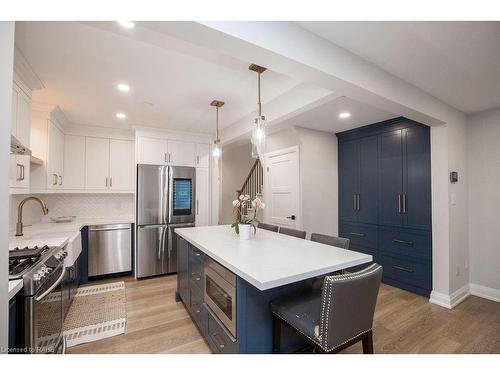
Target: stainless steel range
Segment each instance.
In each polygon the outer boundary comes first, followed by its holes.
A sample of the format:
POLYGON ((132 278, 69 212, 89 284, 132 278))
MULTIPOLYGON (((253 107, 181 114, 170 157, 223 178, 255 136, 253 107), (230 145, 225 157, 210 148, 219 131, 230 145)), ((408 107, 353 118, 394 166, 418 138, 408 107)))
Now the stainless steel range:
POLYGON ((61 283, 65 275, 64 259, 68 254, 59 247, 50 247, 46 246, 32 248, 14 249, 9 251, 9 279, 23 279, 24 305, 24 344, 22 350, 31 353, 65 353, 65 340, 62 335, 63 317, 63 303, 61 287, 61 283))

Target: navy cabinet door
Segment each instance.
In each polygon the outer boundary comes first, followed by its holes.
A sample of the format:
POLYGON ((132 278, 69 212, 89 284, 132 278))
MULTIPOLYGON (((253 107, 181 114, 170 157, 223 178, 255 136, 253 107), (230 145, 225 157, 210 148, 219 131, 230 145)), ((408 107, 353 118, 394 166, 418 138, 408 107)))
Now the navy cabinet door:
POLYGON ((372 137, 361 138, 359 142, 359 168, 358 211, 358 222, 365 223, 374 224, 378 223, 378 151, 378 136, 370 136, 372 137))
POLYGON ((380 136, 380 201, 380 225, 400 226, 403 224, 402 205, 403 183, 402 130, 397 130, 380 136))
POLYGON ((349 221, 357 221, 358 213, 356 209, 356 194, 358 193, 359 181, 359 140, 354 141, 348 141, 339 143, 340 187, 340 209, 341 219, 349 221))
POLYGON ((431 171, 430 148, 430 128, 420 126, 408 128, 403 130, 403 146, 404 168, 403 185, 404 195, 404 226, 408 228, 428 230, 431 230, 431 171))
POLYGON ((189 283, 189 258, 190 244, 185 240, 182 237, 178 236, 178 244, 177 267, 177 290, 178 294, 184 303, 188 306, 190 302, 189 283))

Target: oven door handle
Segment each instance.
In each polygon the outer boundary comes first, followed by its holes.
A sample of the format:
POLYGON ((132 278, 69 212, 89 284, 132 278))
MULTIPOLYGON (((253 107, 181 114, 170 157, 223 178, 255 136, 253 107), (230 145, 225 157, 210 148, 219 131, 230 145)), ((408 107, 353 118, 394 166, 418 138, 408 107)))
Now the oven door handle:
POLYGON ((57 281, 47 290, 41 295, 37 297, 35 297, 35 299, 38 303, 40 301, 55 289, 60 283, 64 277, 66 272, 66 269, 63 265, 63 270, 61 275, 57 281))

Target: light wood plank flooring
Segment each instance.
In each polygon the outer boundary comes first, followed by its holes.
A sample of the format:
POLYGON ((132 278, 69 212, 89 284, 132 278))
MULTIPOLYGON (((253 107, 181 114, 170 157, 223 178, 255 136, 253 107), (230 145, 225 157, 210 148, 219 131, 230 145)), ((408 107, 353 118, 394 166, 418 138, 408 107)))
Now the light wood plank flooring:
MULTIPOLYGON (((448 310, 429 303, 427 299, 387 285, 381 285, 375 316, 374 329, 374 348, 376 353, 500 353, 500 304, 477 297, 471 296, 453 310, 448 310)), ((68 353, 205 353, 211 352, 181 303, 175 303, 176 275, 153 278, 137 281, 132 278, 106 280, 101 282, 112 282, 122 280, 126 281, 127 307, 127 325, 125 334, 95 342, 81 345, 68 349, 68 353)), ((342 353, 362 353, 361 342, 349 348, 342 353)))

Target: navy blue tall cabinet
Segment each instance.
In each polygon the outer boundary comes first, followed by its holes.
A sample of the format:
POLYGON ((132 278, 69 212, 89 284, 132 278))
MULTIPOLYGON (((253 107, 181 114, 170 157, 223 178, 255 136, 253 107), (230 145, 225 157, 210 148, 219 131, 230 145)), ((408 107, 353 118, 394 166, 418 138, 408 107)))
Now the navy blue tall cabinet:
POLYGON ((430 131, 429 127, 401 117, 337 134, 339 143, 339 235, 351 239, 351 249, 370 254, 374 257, 374 261, 384 266, 384 282, 428 297, 432 288, 431 205, 431 182, 430 131))

